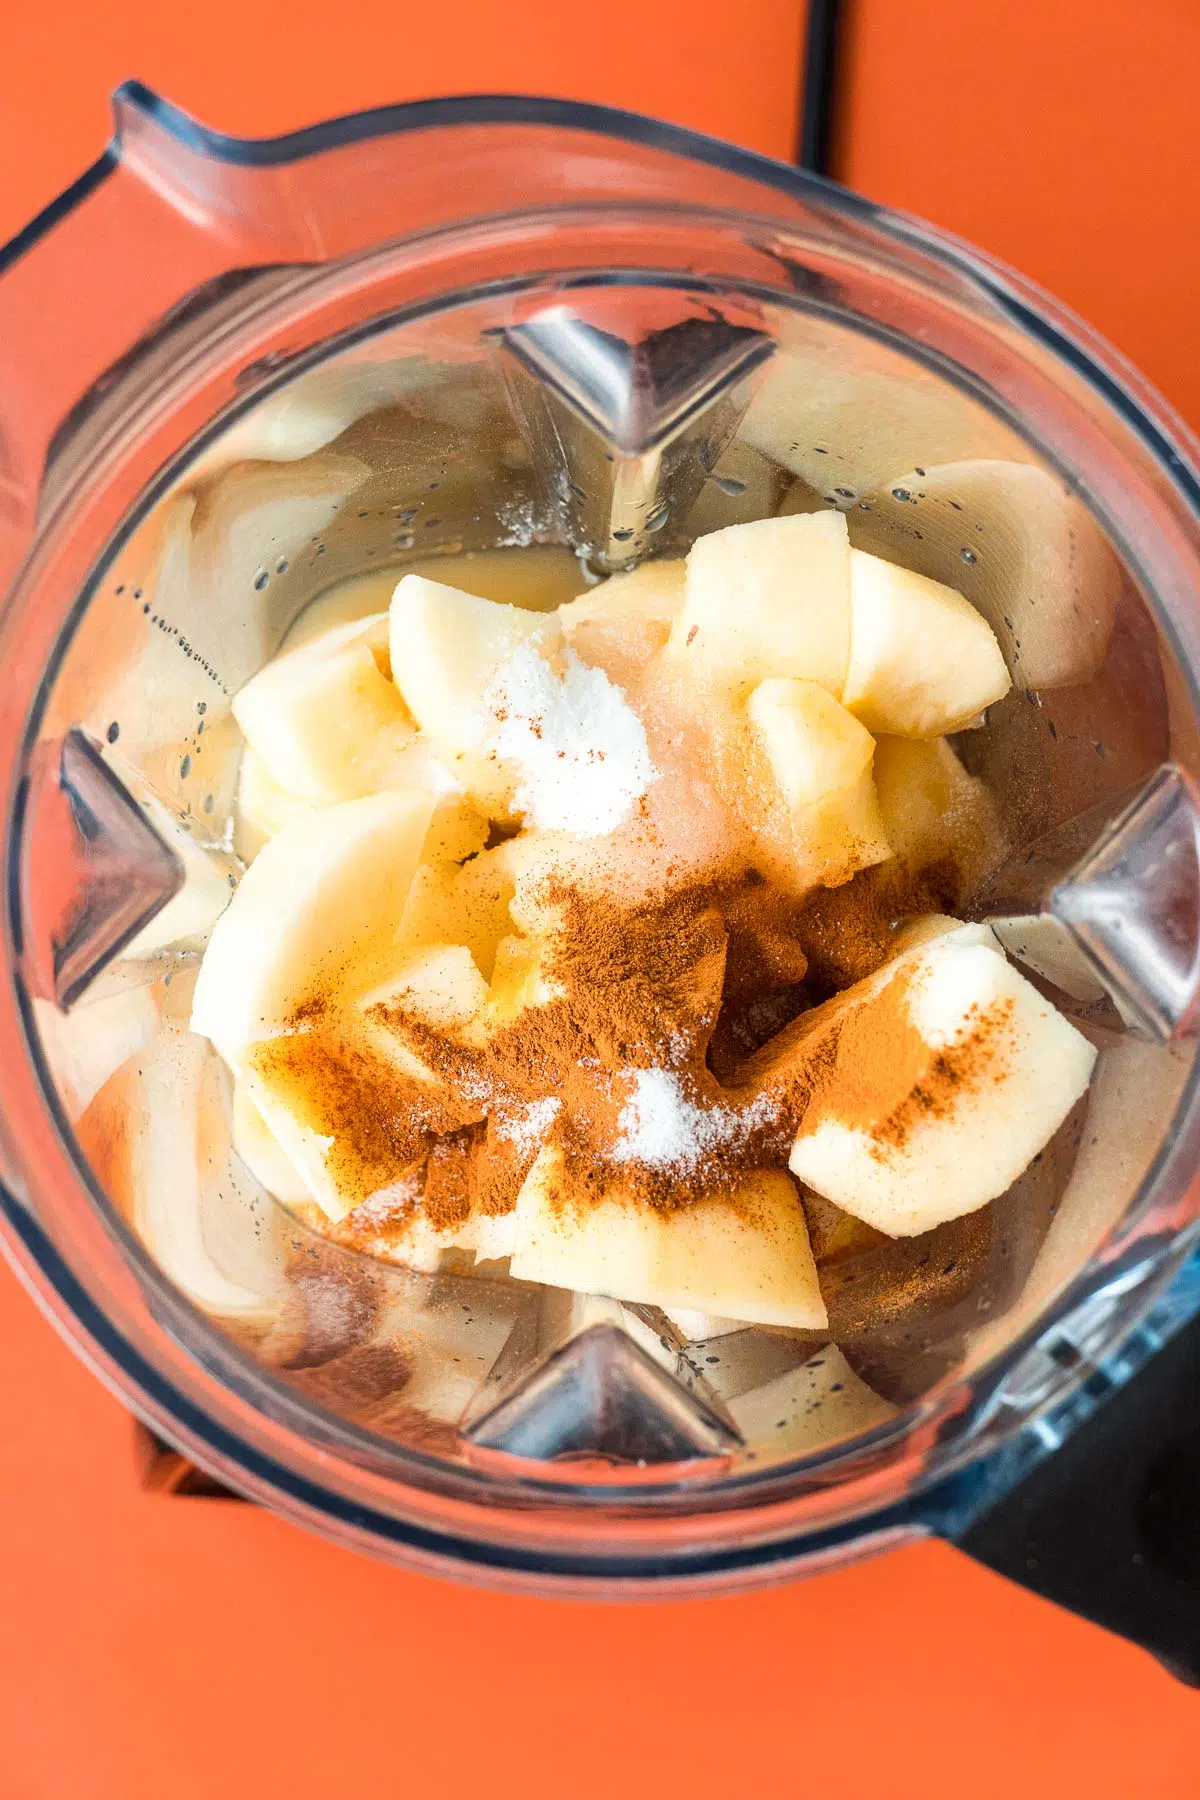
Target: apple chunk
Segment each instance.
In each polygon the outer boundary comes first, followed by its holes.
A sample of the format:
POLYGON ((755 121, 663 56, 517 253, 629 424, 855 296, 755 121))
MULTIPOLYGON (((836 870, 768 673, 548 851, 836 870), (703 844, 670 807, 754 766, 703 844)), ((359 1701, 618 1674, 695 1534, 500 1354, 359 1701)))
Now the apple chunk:
POLYGON ((1017 686, 1043 689, 1087 683, 1104 663, 1126 577, 1120 561, 1087 507, 1048 470, 1019 461, 981 456, 977 446, 970 461, 921 456, 922 472, 896 473, 897 465, 869 511, 856 514, 855 543, 960 590, 989 622, 1000 641, 1017 686))
POLYGON ((240 1072, 244 1090, 300 1183, 331 1220, 340 1220, 359 1205, 391 1189, 415 1172, 426 1158, 431 1143, 430 1114, 424 1094, 386 1038, 361 1016, 347 1015, 337 1021, 287 1033, 246 1046, 240 1072))
POLYGON ((815 681, 839 696, 845 680, 850 650, 850 554, 846 521, 840 513, 831 512, 771 519, 729 527, 697 540, 688 557, 684 605, 671 630, 671 651, 711 679, 734 688, 748 688, 771 676, 789 676, 815 681))
POLYGON ((483 740, 487 722, 483 700, 497 672, 523 646, 550 657, 561 646, 561 628, 556 617, 490 601, 424 577, 408 574, 397 584, 390 608, 391 676, 423 732, 473 796, 505 815, 511 787, 503 770, 486 755, 483 740))
POLYGON ((299 1205, 309 1202, 313 1197, 292 1162, 284 1153, 248 1091, 244 1078, 235 1082, 232 1106, 232 1147, 256 1180, 277 1199, 287 1206, 299 1205))
POLYGON ((916 870, 942 861, 956 866, 962 891, 967 893, 1000 859, 1005 844, 995 801, 984 783, 966 771, 946 739, 920 740, 883 736, 876 740, 873 773, 885 833, 895 855, 916 870))
POLYGON ((389 763, 414 737, 413 719, 387 673, 387 616, 380 615, 335 628, 268 663, 233 699, 233 712, 251 749, 276 787, 313 807, 321 807, 364 795, 389 785, 389 763))
POLYGON ((260 851, 215 927, 198 975, 193 1002, 192 1030, 210 1038, 226 1060, 235 1063, 246 1045, 284 1029, 299 1006, 319 995, 324 997, 354 970, 371 968, 388 957, 429 825, 434 801, 427 793, 400 790, 343 803, 291 822, 260 851))
POLYGON ((853 990, 839 997, 830 1016, 836 1041, 819 1028, 798 1045, 799 1058, 809 1064, 811 1091, 789 1163, 799 1180, 853 1216, 892 1237, 917 1235, 982 1207, 1006 1191, 1048 1142, 1088 1087, 1096 1055, 1092 1045, 995 949, 952 931, 891 964, 891 978, 869 977, 857 1002, 853 990))
POLYGON ((587 662, 606 668, 615 663, 619 669, 633 659, 644 660, 662 649, 684 604, 687 566, 683 559, 646 562, 629 573, 612 577, 557 609, 566 642, 587 662))
POLYGON ((748 1172, 729 1195, 716 1196, 666 1215, 631 1200, 614 1187, 601 1199, 577 1205, 570 1194, 561 1153, 551 1145, 542 1149, 517 1197, 512 1276, 644 1304, 697 1309, 760 1324, 821 1329, 827 1322, 803 1213, 794 1184, 780 1172, 748 1172))
POLYGON ((850 552, 850 651, 842 701, 872 732, 924 739, 958 730, 1007 692, 1011 681, 992 628, 956 590, 857 550, 850 552))
POLYGON ((876 798, 872 772, 874 743, 869 731, 820 685, 811 681, 771 678, 759 684, 749 697, 746 708, 807 859, 819 866, 827 885, 847 880, 856 870, 885 860, 891 853, 876 798))
POLYGON ((252 861, 264 845, 288 823, 316 810, 305 802, 289 794, 274 781, 258 756, 247 744, 241 759, 236 803, 235 848, 246 864, 252 861))

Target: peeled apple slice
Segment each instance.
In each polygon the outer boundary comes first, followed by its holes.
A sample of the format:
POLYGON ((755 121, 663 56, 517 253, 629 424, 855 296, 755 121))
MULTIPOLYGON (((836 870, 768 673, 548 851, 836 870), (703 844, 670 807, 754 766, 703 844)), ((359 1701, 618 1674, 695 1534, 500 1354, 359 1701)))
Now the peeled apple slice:
POLYGON ((688 555, 684 605, 671 631, 670 649, 689 666, 728 686, 748 688, 771 676, 790 676, 818 682, 836 696, 842 693, 850 652, 850 554, 846 519, 836 511, 738 524, 698 540, 688 555))
POLYGON ((634 1303, 698 1310, 767 1325, 820 1328, 828 1323, 801 1206, 793 1183, 779 1172, 748 1173, 732 1196, 711 1198, 666 1216, 614 1192, 603 1199, 576 1206, 566 1188, 561 1152, 549 1145, 541 1150, 517 1198, 512 1277, 606 1295, 634 1303))
POLYGON ((265 843, 293 820, 310 814, 315 808, 287 793, 275 783, 254 751, 247 746, 241 758, 235 813, 235 848, 245 863, 253 861, 265 843))
POLYGON ((873 1391, 851 1368, 842 1352, 831 1343, 797 1369, 789 1369, 768 1383, 728 1401, 730 1413, 748 1443, 769 1446, 774 1439, 792 1455, 861 1434, 893 1418, 897 1409, 873 1391))
POLYGON ((627 663, 633 658, 648 658, 665 646, 673 624, 684 606, 687 565, 683 559, 647 562, 627 574, 614 576, 557 609, 566 642, 587 662, 607 668, 610 662, 627 663))
MULTIPOLYGON (((328 452, 292 464, 240 463, 204 488, 194 513, 185 602, 172 622, 218 673, 226 688, 240 690, 267 662, 277 648, 278 587, 316 539, 330 527, 348 498, 370 474, 366 463, 328 452)), ((163 602, 156 598, 155 611, 163 616, 163 602)))
POLYGON ((871 767, 875 744, 870 732, 821 686, 811 681, 774 678, 761 682, 750 695, 746 707, 766 749, 777 783, 791 807, 811 808, 830 795, 854 786, 871 767))
POLYGON ((200 969, 193 1002, 192 1030, 209 1037, 227 1060, 235 1064, 246 1045, 284 1029, 299 1006, 363 966, 389 955, 430 821, 434 802, 428 794, 402 790, 350 801, 294 821, 267 844, 250 867, 214 931, 200 969))
POLYGON ((121 989, 105 998, 76 1005, 65 1013, 49 1002, 36 998, 30 1002, 57 1093, 69 1119, 74 1121, 84 1113, 99 1090, 124 1063, 149 1047, 161 1022, 153 988, 145 985, 121 989))
POLYGON ((337 628, 269 662, 233 699, 233 713, 251 749, 276 787, 312 806, 320 807, 359 797, 390 784, 390 763, 414 737, 414 725, 402 698, 386 673, 388 615, 383 615, 337 628))
POLYGON ((871 732, 923 739, 937 737, 961 728, 1006 693, 1012 683, 991 627, 958 591, 858 550, 850 551, 850 656, 841 700, 871 732))
MULTIPOLYGON (((948 915, 938 914, 925 914, 910 920, 896 929, 892 941, 892 949, 888 963, 939 939, 950 939, 959 944, 982 945, 997 952, 1002 948, 989 922, 965 922, 948 915)), ((845 991, 852 996, 858 993, 858 987, 845 991)))
POLYGON ((488 1000, 488 985, 465 945, 443 944, 418 950, 407 957, 393 976, 361 1001, 364 1011, 377 1004, 399 1008, 437 1026, 453 1029, 476 1017, 488 1000))
POLYGON ((414 1107, 413 1077, 403 1056, 395 1054, 386 1034, 361 1017, 349 1013, 331 1025, 324 1022, 310 1030, 302 1028, 245 1047, 239 1071, 246 1092, 304 1189, 331 1220, 339 1221, 364 1202, 389 1193, 421 1167, 431 1142, 418 1108, 414 1107))
POLYGON ((1017 686, 1042 689, 1079 684, 1094 676, 1104 660, 1124 579, 1119 561, 1087 507, 1046 470, 1024 462, 977 456, 977 460, 954 461, 939 455, 918 455, 923 470, 890 478, 869 513, 856 513, 855 534, 857 543, 960 590, 996 632, 1017 686))
POLYGON ((163 1024, 153 1039, 99 1091, 76 1127, 81 1146, 108 1196, 133 1226, 161 1271, 206 1313, 264 1324, 276 1316, 285 1295, 283 1268, 285 1248, 269 1203, 246 1182, 230 1146, 226 1126, 227 1083, 220 1066, 205 1044, 175 1025, 163 1024))
POLYGON ((514 892, 514 875, 505 844, 472 856, 462 865, 423 861, 415 876, 397 934, 398 944, 405 953, 448 944, 466 946, 484 980, 491 980, 498 942, 513 930, 509 904, 514 892))
POLYGON ((425 861, 459 862, 483 849, 489 830, 489 820, 470 800, 451 772, 426 741, 419 735, 389 760, 387 787, 419 789, 432 795, 436 803, 423 852, 425 861))
POLYGON ((816 682, 773 678, 760 683, 750 695, 746 708, 806 854, 823 866, 824 879, 831 884, 849 878, 855 870, 882 861, 891 853, 876 799, 872 774, 873 740, 868 730, 816 682))
POLYGON ((549 657, 561 644, 561 629, 555 617, 489 601, 418 575, 407 575, 397 585, 389 611, 392 677, 417 723, 469 792, 485 803, 507 806, 507 784, 501 771, 481 753, 486 718, 482 702, 495 673, 520 646, 529 646, 549 657))
POLYGON ((235 1151, 257 1181, 280 1202, 288 1206, 311 1202, 312 1195, 293 1164, 285 1154, 250 1094, 244 1079, 235 1082, 232 1108, 232 1143, 235 1151))
POLYGON ((705 1313, 685 1308, 664 1309, 666 1316, 689 1343, 704 1342, 710 1339, 735 1333, 744 1329, 746 1321, 705 1313))
POLYGON ((951 745, 943 737, 927 741, 881 735, 875 745, 873 772, 884 832, 894 854, 917 870, 941 861, 953 861, 964 893, 971 890, 999 859, 1003 849, 1003 834, 994 800, 984 783, 966 772, 951 745))
POLYGON ((977 1209, 1006 1191, 1047 1143, 1088 1087, 1097 1054, 1091 1045, 995 950, 950 932, 894 966, 891 980, 867 982, 867 999, 855 1005, 852 990, 841 1010, 835 1068, 816 1085, 788 1164, 800 1180, 851 1215, 892 1237, 917 1235, 977 1209))

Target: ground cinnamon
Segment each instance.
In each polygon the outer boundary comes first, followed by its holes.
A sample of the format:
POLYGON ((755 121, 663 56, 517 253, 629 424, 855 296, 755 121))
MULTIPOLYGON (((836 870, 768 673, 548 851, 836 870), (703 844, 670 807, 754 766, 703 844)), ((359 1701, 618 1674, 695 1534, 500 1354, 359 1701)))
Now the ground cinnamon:
POLYGON ((883 880, 874 868, 824 899, 798 901, 752 872, 631 905, 548 878, 535 898, 546 929, 528 945, 545 998, 516 1007, 508 1021, 451 1030, 390 1002, 372 1007, 366 1019, 309 1005, 299 1030, 259 1048, 255 1057, 272 1080, 302 1094, 305 1121, 334 1140, 327 1167, 341 1191, 364 1198, 423 1168, 423 1215, 436 1230, 450 1233, 470 1216, 509 1212, 542 1142, 554 1142, 563 1153, 564 1191, 575 1205, 614 1191, 664 1211, 686 1206, 715 1193, 732 1194, 748 1170, 785 1167, 794 1137, 828 1115, 871 1134, 882 1149, 902 1143, 920 1116, 945 1109, 994 1065, 999 1018, 981 1018, 958 1047, 934 1054, 909 1018, 907 975, 897 974, 867 1004, 811 1003, 821 984, 809 969, 859 979, 886 958, 894 925, 919 896, 912 877, 883 880))

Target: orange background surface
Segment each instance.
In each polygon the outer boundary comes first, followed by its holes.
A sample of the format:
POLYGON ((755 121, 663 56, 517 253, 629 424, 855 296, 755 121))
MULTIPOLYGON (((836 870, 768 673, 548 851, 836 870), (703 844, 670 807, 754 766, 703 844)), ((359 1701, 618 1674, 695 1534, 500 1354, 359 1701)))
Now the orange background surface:
MULTIPOLYGON (((820 1794, 834 1800, 1000 1800, 1000 1796, 1193 1799, 1200 1787, 1200 1697, 1174 1684, 1148 1658, 933 1545, 749 1598, 630 1608, 535 1602, 442 1585, 353 1558, 246 1506, 152 1497, 137 1488, 130 1420, 55 1338, 7 1273, 0 1270, 0 1800, 200 1800, 373 1794, 539 1800, 820 1794)), ((924 214, 1014 262, 1104 329, 1200 426, 1200 365, 1192 301, 1200 259, 1200 10, 1193 0, 859 0, 853 5, 842 173, 865 192, 924 214)), ((552 0, 405 8, 390 0, 107 0, 36 6, 0 0, 0 240, 95 157, 107 133, 106 90, 133 73, 224 130, 271 133, 341 111, 445 90, 537 90, 633 106, 784 156, 792 144, 802 18, 794 0, 612 0, 585 13, 552 0)))

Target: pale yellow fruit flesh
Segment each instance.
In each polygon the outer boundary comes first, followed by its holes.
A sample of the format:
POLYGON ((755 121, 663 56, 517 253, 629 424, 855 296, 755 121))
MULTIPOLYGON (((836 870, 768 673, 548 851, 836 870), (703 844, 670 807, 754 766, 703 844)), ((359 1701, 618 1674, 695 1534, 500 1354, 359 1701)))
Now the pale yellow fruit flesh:
MULTIPOLYGON (((1096 1055, 1092 1046, 997 950, 953 932, 936 939, 905 961, 909 971, 906 1001, 912 1025, 927 1051, 925 1067, 912 1075, 912 1095, 881 1090, 881 1114, 876 1120, 850 1123, 838 1113, 843 1094, 836 1081, 810 1104, 789 1161, 795 1176, 843 1210, 890 1236, 914 1236, 978 1209, 1006 1191, 1047 1143, 1088 1087, 1096 1055), (958 1066, 962 1063, 957 1085, 935 1106, 927 1098, 937 1087, 935 1064, 958 1066), (892 1128, 900 1108, 907 1108, 903 1132, 892 1128)), ((866 1008, 886 1009, 893 1001, 877 975, 864 984, 866 1008)), ((839 998, 844 1006, 856 1004, 853 991, 839 998)), ((853 1104, 859 1113, 864 1105, 860 1092, 853 1104)))
POLYGON ((433 811, 431 796, 413 791, 398 791, 346 802, 292 822, 260 851, 215 927, 198 976, 193 1003, 192 1030, 209 1037, 229 1062, 236 1064, 243 1046, 283 1029, 301 1003, 389 955, 433 811))
POLYGON ((869 732, 817 682, 777 679, 761 682, 747 701, 747 714, 767 760, 775 784, 790 815, 797 868, 810 868, 814 877, 832 884, 849 879, 857 870, 884 860, 892 853, 876 798, 872 772, 873 740, 869 732))
POLYGON ((497 671, 522 646, 551 657, 561 645, 561 630, 556 617, 486 600, 424 577, 408 574, 397 584, 390 608, 391 676, 421 729, 457 779, 482 808, 501 818, 507 816, 512 784, 506 772, 485 754, 482 739, 484 697, 497 671))
POLYGON ((234 697, 233 712, 252 751, 276 787, 316 808, 358 797, 391 785, 389 763, 414 737, 415 726, 403 700, 386 672, 387 616, 381 616, 334 629, 270 662, 234 697))
POLYGON ((615 1192, 596 1202, 576 1207, 566 1191, 560 1153, 548 1146, 541 1151, 517 1198, 512 1276, 663 1307, 697 1308, 761 1324, 818 1329, 828 1322, 797 1191, 787 1176, 777 1172, 749 1172, 740 1180, 735 1196, 711 1198, 666 1215, 615 1192))
POLYGON ((833 512, 767 520, 727 528, 697 541, 688 556, 684 605, 671 631, 669 647, 697 676, 745 690, 771 676, 789 676, 818 682, 836 696, 843 690, 850 653, 849 542, 845 518, 833 512))
POLYGON ((858 550, 850 552, 850 654, 841 700, 871 732, 930 739, 961 728, 1007 692, 1011 681, 995 636, 987 622, 953 589, 858 550))

